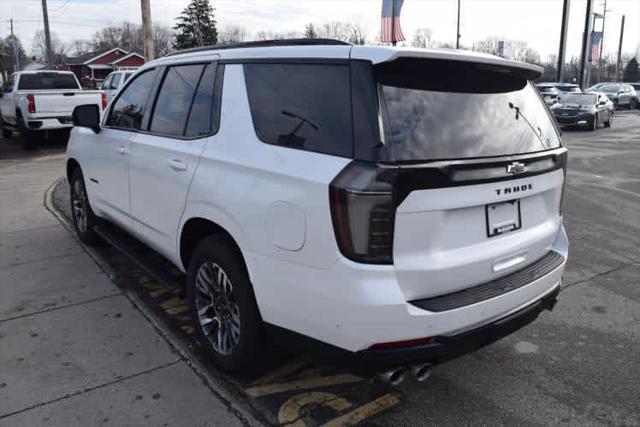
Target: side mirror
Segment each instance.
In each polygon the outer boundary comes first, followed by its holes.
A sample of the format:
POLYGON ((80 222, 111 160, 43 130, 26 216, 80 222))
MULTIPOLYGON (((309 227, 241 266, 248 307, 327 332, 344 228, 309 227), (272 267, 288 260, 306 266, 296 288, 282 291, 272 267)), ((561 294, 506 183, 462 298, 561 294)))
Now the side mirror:
POLYGON ((75 107, 72 115, 73 121, 74 126, 82 127, 86 127, 92 129, 96 134, 100 132, 100 113, 98 105, 91 104, 89 105, 82 105, 75 107))
POLYGON ((602 106, 605 105, 606 105, 606 101, 600 101, 598 105, 602 106))

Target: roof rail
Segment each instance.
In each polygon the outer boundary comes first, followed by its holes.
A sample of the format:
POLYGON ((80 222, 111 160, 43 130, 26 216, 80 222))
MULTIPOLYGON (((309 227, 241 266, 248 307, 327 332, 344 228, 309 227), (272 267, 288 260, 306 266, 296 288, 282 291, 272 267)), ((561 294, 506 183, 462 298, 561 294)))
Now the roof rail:
POLYGON ((199 52, 211 50, 220 50, 246 48, 284 46, 307 46, 330 45, 352 45, 349 43, 335 39, 321 38, 297 38, 295 39, 281 39, 258 41, 253 41, 227 45, 213 45, 191 48, 168 53, 165 57, 188 53, 199 52))

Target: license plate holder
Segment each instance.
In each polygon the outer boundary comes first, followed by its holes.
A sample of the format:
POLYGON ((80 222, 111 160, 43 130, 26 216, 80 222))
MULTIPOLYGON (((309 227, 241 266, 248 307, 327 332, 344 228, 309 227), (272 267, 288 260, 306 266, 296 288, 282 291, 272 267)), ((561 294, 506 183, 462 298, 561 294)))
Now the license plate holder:
POLYGON ((485 205, 487 236, 489 237, 493 237, 517 230, 521 228, 521 218, 520 199, 515 199, 513 200, 485 205))

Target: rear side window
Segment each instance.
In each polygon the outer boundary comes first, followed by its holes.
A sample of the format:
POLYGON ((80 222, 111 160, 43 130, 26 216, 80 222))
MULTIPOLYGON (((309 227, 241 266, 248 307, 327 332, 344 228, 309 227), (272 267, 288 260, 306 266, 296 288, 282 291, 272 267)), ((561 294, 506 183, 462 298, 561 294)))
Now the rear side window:
POLYGON ((79 89, 78 84, 73 74, 63 73, 36 73, 32 74, 21 74, 19 81, 18 90, 54 90, 75 89, 79 89))
POLYGON ((123 90, 112 108, 111 113, 107 121, 107 126, 115 127, 125 129, 139 130, 147 108, 147 101, 152 90, 157 73, 157 68, 146 72, 139 75, 123 90))
POLYGON ((151 124, 150 131, 155 133, 172 136, 183 136, 192 101, 201 76, 204 68, 203 64, 187 65, 170 67, 166 74, 158 95, 154 109, 151 124))
POLYGON ((349 66, 340 64, 244 64, 244 71, 253 122, 258 137, 263 141, 270 144, 345 157, 352 157, 353 149, 349 66))
POLYGON ((115 74, 114 73, 113 78, 110 84, 110 88, 113 89, 117 89, 121 78, 121 74, 115 74))

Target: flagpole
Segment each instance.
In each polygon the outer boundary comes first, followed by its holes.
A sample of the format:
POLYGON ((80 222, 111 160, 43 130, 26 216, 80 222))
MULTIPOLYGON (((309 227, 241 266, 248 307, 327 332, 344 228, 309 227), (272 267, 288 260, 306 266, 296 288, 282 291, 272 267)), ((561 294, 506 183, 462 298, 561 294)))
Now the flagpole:
POLYGON ((395 32, 395 0, 392 0, 392 14, 391 12, 392 28, 391 34, 392 42, 392 46, 396 47, 395 32))

